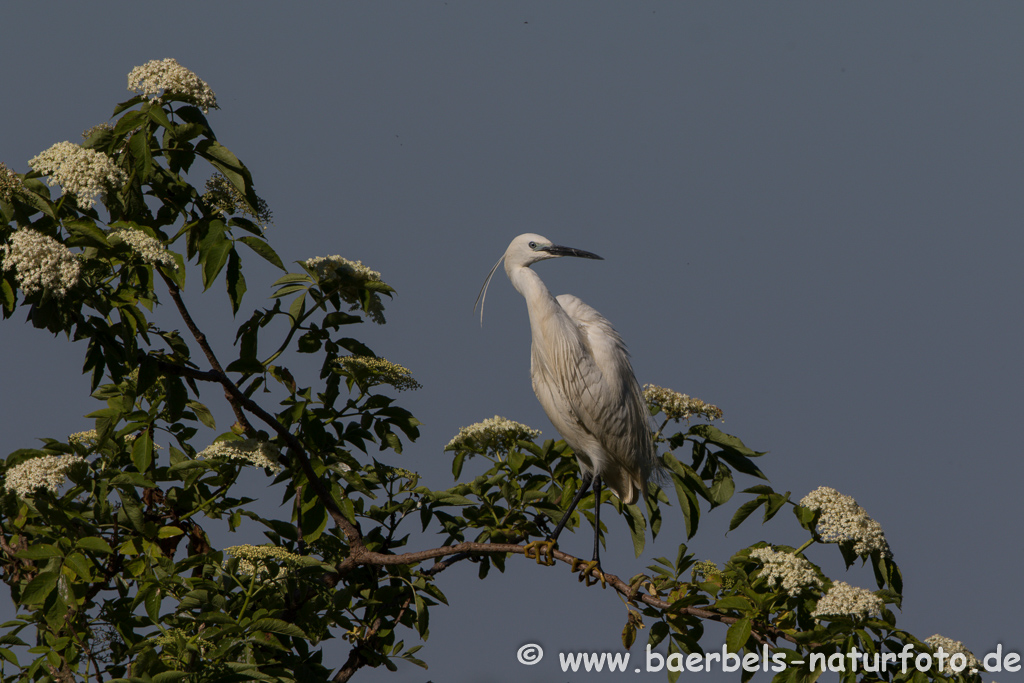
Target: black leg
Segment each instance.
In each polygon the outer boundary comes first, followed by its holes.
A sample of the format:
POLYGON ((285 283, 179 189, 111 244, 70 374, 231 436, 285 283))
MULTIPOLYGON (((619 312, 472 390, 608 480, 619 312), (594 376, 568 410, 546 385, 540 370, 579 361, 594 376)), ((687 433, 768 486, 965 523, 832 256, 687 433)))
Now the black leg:
POLYGON ((597 563, 598 570, 600 569, 599 556, 600 522, 600 513, 602 481, 599 475, 594 480, 593 486, 595 495, 594 516, 594 548, 593 561, 597 563))
POLYGON ((569 507, 557 525, 554 531, 550 537, 550 541, 555 541, 567 522, 570 516, 582 498, 587 492, 590 487, 593 477, 589 473, 584 475, 581 485, 569 507))

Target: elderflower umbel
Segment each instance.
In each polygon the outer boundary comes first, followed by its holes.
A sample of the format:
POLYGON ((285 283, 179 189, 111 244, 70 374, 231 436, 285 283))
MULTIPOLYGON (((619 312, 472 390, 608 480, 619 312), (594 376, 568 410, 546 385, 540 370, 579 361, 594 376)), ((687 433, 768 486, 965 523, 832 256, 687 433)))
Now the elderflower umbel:
MULTIPOLYGON (((965 647, 963 643, 943 636, 938 633, 924 640, 936 653, 940 647, 946 654, 951 655, 958 653, 963 654, 966 660, 966 664, 969 669, 981 669, 981 664, 972 652, 965 647)), ((945 659, 941 671, 943 674, 952 675, 956 674, 951 665, 949 659, 945 659)))
POLYGON ((80 272, 80 260, 62 244, 53 238, 30 229, 19 229, 11 235, 9 244, 0 246, 0 259, 3 263, 3 270, 15 269, 15 276, 25 294, 29 295, 48 288, 54 296, 62 297, 77 284, 80 272))
POLYGON ((0 162, 0 198, 4 201, 10 201, 14 195, 20 193, 23 188, 22 182, 18 175, 11 169, 7 167, 4 163, 0 162))
POLYGON ((219 173, 214 173, 205 183, 206 191, 202 197, 205 201, 229 215, 240 214, 248 215, 255 219, 261 226, 265 227, 272 222, 272 214, 266 202, 262 198, 256 197, 256 206, 250 209, 248 202, 242 194, 227 177, 219 173))
POLYGON ((76 444, 88 447, 94 446, 98 438, 98 432, 94 429, 78 432, 69 435, 68 440, 70 444, 76 444))
POLYGON ((880 614, 884 604, 883 600, 870 591, 840 581, 833 584, 832 588, 819 600, 816 607, 811 616, 821 618, 844 616, 865 618, 872 614, 880 614))
POLYGON ((122 228, 111 233, 111 237, 116 237, 130 246, 132 250, 144 261, 152 265, 164 265, 177 269, 178 265, 171 254, 158 239, 151 237, 143 231, 135 228, 122 228))
POLYGON ((3 486, 6 490, 14 492, 22 498, 30 496, 36 489, 45 488, 56 494, 60 485, 64 482, 66 473, 74 466, 85 461, 81 456, 69 455, 50 455, 32 458, 9 469, 6 474, 3 486))
MULTIPOLYGON (((349 278, 357 281, 357 283, 381 282, 380 273, 369 268, 360 261, 352 261, 338 255, 309 258, 302 262, 307 269, 315 273, 320 282, 326 284, 337 278, 339 271, 349 278)), ((337 291, 341 298, 352 305, 350 311, 360 308, 361 290, 348 286, 342 286, 337 291)), ((379 324, 384 324, 383 307, 377 294, 373 293, 370 299, 370 304, 368 314, 373 321, 379 324)), ((324 288, 329 292, 334 289, 324 288)))
POLYGON ((256 439, 247 439, 234 441, 220 441, 213 444, 198 453, 197 458, 208 459, 240 460, 271 470, 274 474, 279 473, 282 469, 277 462, 279 451, 275 445, 256 439))
POLYGON ((865 557, 878 550, 884 558, 891 558, 892 554, 880 524, 869 516, 853 497, 843 495, 829 487, 820 487, 805 496, 800 502, 801 506, 821 511, 816 531, 822 541, 840 543, 846 541, 854 541, 853 550, 857 555, 865 557))
POLYGON ((127 175, 114 162, 109 156, 93 149, 87 149, 67 141, 56 144, 28 161, 34 170, 50 177, 46 180, 50 186, 61 185, 62 193, 69 193, 75 196, 83 208, 93 207, 97 195, 104 195, 110 190, 117 190, 127 181, 127 175))
POLYGON ((280 547, 268 545, 245 545, 227 547, 224 552, 228 555, 239 559, 238 570, 241 575, 254 575, 261 572, 266 573, 269 567, 283 565, 294 565, 302 561, 302 556, 290 552, 280 547))
POLYGON ((410 370, 405 367, 382 358, 369 356, 349 356, 336 359, 335 363, 341 366, 347 371, 366 375, 370 386, 385 384, 393 386, 399 391, 421 389, 422 385, 413 378, 410 370))
POLYGON ((183 96, 190 98, 206 113, 212 108, 218 108, 215 95, 211 88, 193 72, 179 64, 174 58, 159 60, 152 60, 143 65, 135 67, 128 75, 128 89, 150 98, 151 102, 159 101, 164 94, 183 96))
POLYGON ((696 581, 717 581, 725 588, 729 588, 733 586, 735 582, 734 578, 724 576, 714 561, 710 560, 703 560, 695 563, 692 568, 691 573, 692 578, 696 581))
POLYGON ((687 420, 693 416, 701 416, 710 421, 721 418, 723 414, 719 408, 703 401, 675 391, 652 384, 644 384, 643 393, 646 402, 659 408, 668 418, 676 420, 687 420))
POLYGON ((822 587, 822 582, 809 561, 787 552, 777 551, 770 547, 753 549, 748 556, 762 562, 763 568, 760 575, 765 578, 769 586, 780 584, 783 590, 791 597, 797 597, 808 589, 822 587))
POLYGON ((499 416, 461 428, 459 432, 445 447, 445 451, 460 451, 483 452, 500 457, 504 455, 517 446, 517 440, 530 440, 539 436, 541 432, 522 424, 499 416))

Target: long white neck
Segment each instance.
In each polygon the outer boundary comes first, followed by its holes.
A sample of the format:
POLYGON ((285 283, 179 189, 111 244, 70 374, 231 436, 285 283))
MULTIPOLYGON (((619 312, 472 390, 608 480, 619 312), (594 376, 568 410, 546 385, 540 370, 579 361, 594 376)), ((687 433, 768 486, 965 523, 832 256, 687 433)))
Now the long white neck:
POLYGON ((523 296, 527 304, 529 315, 532 335, 536 341, 545 331, 572 324, 565 312, 537 274, 526 266, 516 264, 509 267, 506 263, 506 272, 515 289, 523 296))

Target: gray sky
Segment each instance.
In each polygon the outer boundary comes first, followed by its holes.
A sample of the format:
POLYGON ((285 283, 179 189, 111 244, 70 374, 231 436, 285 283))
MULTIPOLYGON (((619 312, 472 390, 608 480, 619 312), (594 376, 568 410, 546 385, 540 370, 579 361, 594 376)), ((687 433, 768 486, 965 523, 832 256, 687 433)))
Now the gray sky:
MULTIPOLYGON (((612 320, 631 348, 638 378, 697 396, 725 409, 724 429, 769 455, 760 463, 776 490, 802 495, 822 484, 853 496, 882 524, 907 583, 900 625, 922 638, 941 632, 984 655, 997 645, 1021 652, 1021 496, 1021 273, 1024 160, 1024 4, 1001 2, 477 3, 446 2, 291 5, 227 2, 182 6, 128 3, 5 6, 2 80, 0 160, 23 172, 31 156, 104 120, 124 98, 128 70, 151 59, 174 57, 212 85, 221 108, 209 116, 219 138, 248 165, 276 220, 270 240, 286 262, 329 253, 362 260, 398 290, 384 325, 354 331, 377 352, 412 369, 425 388, 400 400, 425 423, 420 441, 394 462, 421 471, 435 487, 450 486, 450 459, 441 449, 460 427, 499 413, 557 436, 530 390, 526 305, 500 273, 491 286, 484 329, 472 313, 473 300, 490 267, 517 233, 531 232, 605 256, 605 261, 562 260, 535 268, 554 293, 575 293, 612 320)), ((583 588, 563 567, 541 568, 513 557, 507 573, 478 582, 473 565, 454 567, 438 580, 453 606, 435 608, 423 657, 431 670, 362 671, 358 680, 433 681, 588 680, 558 672, 557 652, 617 650, 627 611, 613 593, 583 588), (527 641, 542 644, 548 657, 530 670, 515 663, 516 649, 527 641)), ((21 316, 0 326, 6 385, 20 392, 0 415, 4 453, 90 426, 81 415, 96 408, 79 373, 83 350, 21 324, 21 316)), ((789 514, 723 535, 737 500, 706 516, 691 551, 719 562, 761 538, 799 546, 806 536, 789 514)), ((606 570, 630 577, 659 555, 673 555, 683 533, 673 506, 659 542, 634 561, 626 526, 610 514, 606 570)), ((236 324, 219 291, 198 312, 226 357, 236 324)), ((824 546, 810 556, 841 580, 873 588, 869 568, 842 573, 836 549, 824 546)), ((246 307, 264 306, 274 272, 252 265, 246 307)), ((590 529, 560 538, 563 549, 586 555, 590 529)), ((251 493, 275 504, 281 495, 256 476, 251 493)), ((327 665, 343 663, 347 645, 338 639, 327 646, 327 665)), ((720 649, 726 629, 709 623, 706 646, 720 649)))

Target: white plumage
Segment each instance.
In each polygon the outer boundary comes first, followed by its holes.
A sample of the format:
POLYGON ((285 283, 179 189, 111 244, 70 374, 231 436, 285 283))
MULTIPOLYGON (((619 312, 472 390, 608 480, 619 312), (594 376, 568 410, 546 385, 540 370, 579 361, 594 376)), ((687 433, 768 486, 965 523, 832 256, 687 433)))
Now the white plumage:
MULTIPOLYGON (((527 302, 532 336, 531 355, 531 373, 533 389, 551 422, 576 454, 584 480, 581 495, 593 478, 598 493, 602 480, 626 504, 634 503, 647 492, 647 483, 658 464, 649 424, 649 413, 633 371, 625 344, 610 322, 593 308, 573 295, 553 296, 530 266, 538 261, 565 256, 598 259, 602 257, 581 250, 555 245, 542 236, 528 233, 516 237, 488 276, 480 295, 482 301, 491 278, 503 259, 508 278, 527 302)), ((552 537, 557 537, 564 523, 564 517, 552 537)), ((578 495, 565 517, 573 511, 578 495)))

